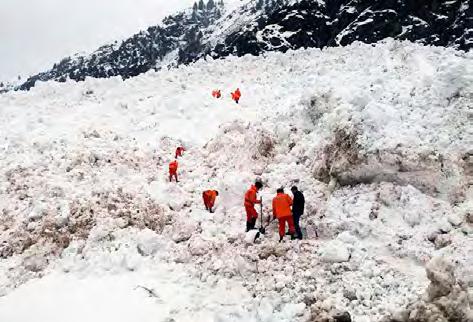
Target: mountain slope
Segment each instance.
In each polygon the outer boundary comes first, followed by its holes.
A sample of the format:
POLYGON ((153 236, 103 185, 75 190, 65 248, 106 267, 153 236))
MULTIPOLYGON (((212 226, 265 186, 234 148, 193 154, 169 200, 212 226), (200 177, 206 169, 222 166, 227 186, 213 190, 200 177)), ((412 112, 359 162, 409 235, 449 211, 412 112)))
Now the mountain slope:
POLYGON ((241 56, 247 54, 257 55, 270 51, 286 51, 290 49, 347 45, 355 41, 370 43, 376 42, 387 37, 438 46, 448 46, 467 51, 473 46, 473 8, 467 0, 437 1, 394 0, 373 2, 366 0, 331 0, 323 1, 307 0, 273 1, 248 1, 234 10, 226 10, 221 2, 198 6, 191 10, 168 17, 161 26, 153 27, 132 37, 121 44, 104 46, 90 56, 67 58, 54 66, 51 70, 29 78, 20 88, 29 89, 38 81, 54 80, 64 81, 68 78, 76 80, 83 80, 87 77, 100 77, 121 76, 125 78, 132 77, 152 69, 192 62, 209 55, 215 59, 231 55, 241 56))
POLYGON ((214 55, 219 56, 231 54, 242 55, 247 53, 256 54, 270 50, 278 50, 282 51, 304 47, 315 47, 319 48, 327 46, 347 45, 355 41, 370 43, 376 42, 387 37, 392 37, 396 39, 414 41, 439 46, 451 46, 464 50, 471 48, 473 33, 473 10, 468 1, 446 1, 442 2, 430 1, 396 0, 374 2, 366 0, 336 1, 337 0, 319 1, 301 0, 268 8, 266 12, 240 30, 226 36, 224 41, 211 50, 214 55))
POLYGON ((473 93, 472 53, 389 40, 373 46, 359 43, 344 47, 275 52, 260 56, 230 57, 220 60, 202 60, 190 65, 141 75, 126 82, 116 78, 41 84, 28 92, 11 92, 0 96, 0 178, 0 293, 0 320, 21 322, 56 313, 57 304, 38 306, 49 298, 61 300, 60 294, 81 294, 82 307, 102 307, 106 313, 94 315, 86 310, 73 311, 76 321, 103 321, 102 316, 112 316, 124 322, 135 313, 148 312, 136 320, 149 322, 151 314, 165 321, 247 321, 324 322, 346 310, 355 322, 380 321, 384 316, 392 321, 412 322, 402 310, 412 303, 427 302, 421 321, 447 321, 444 312, 458 314, 456 321, 469 322, 473 259, 471 126, 468 121, 473 93), (252 234, 244 234, 245 218, 242 196, 257 175, 263 179, 264 220, 271 216, 271 200, 277 188, 297 185, 305 194, 307 205, 303 220, 306 240, 278 242, 276 222, 270 223, 267 235, 254 244, 252 234), (188 148, 179 165, 180 184, 167 182, 167 166, 178 143, 188 148), (216 213, 210 214, 202 207, 202 190, 219 189, 216 213), (231 101, 229 92, 238 86, 243 91, 239 106, 231 101), (429 283, 424 271, 428 267, 428 278, 440 284, 429 288, 429 296, 422 296, 429 283), (213 88, 222 88, 222 99, 214 99, 210 94, 213 88), (451 263, 446 274, 437 259, 451 263))

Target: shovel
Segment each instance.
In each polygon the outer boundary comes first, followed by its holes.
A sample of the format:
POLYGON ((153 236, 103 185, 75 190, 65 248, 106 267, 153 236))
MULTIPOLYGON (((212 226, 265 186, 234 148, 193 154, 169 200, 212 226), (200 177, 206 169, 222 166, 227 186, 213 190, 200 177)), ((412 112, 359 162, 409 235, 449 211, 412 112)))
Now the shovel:
POLYGON ((259 231, 261 234, 265 234, 266 228, 268 226, 263 227, 263 201, 261 197, 260 210, 260 226, 259 231))

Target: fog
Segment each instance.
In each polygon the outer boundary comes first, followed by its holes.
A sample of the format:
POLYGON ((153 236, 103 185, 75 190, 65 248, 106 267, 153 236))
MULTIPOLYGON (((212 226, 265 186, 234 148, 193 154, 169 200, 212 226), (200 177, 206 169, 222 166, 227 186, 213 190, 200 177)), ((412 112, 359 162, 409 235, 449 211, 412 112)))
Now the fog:
POLYGON ((0 0, 0 80, 10 80, 20 75, 24 78, 37 72, 50 68, 52 64, 69 55, 79 52, 90 52, 105 43, 126 38, 139 30, 158 23, 167 15, 181 9, 190 7, 195 0, 25 0, 0 0))

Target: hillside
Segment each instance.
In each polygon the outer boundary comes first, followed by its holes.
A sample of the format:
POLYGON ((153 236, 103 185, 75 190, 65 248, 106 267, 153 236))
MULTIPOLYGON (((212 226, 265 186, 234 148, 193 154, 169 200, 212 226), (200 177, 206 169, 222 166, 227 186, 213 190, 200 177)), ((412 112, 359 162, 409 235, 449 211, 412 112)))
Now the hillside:
POLYGON ((205 57, 221 58, 231 55, 242 56, 247 54, 256 55, 271 51, 286 51, 290 49, 307 48, 323 48, 329 46, 345 46, 356 41, 373 43, 389 37, 400 40, 407 40, 428 45, 451 47, 466 51, 470 49, 473 43, 473 8, 467 0, 435 1, 397 0, 371 2, 367 0, 329 0, 325 1, 307 0, 272 0, 244 1, 238 7, 234 4, 228 7, 221 1, 210 0, 206 4, 202 1, 192 9, 167 17, 161 25, 148 28, 120 43, 105 45, 90 55, 68 57, 54 65, 52 69, 31 77, 19 87, 27 90, 40 81, 55 80, 61 82, 71 79, 81 81, 88 77, 101 78, 120 76, 125 79, 136 76, 147 71, 189 63, 205 57))
POLYGON ((264 55, 201 60, 191 65, 149 73, 124 81, 119 77, 60 83, 45 82, 26 92, 11 92, 0 95, 0 177, 0 321, 160 321, 359 321, 445 321, 454 315, 456 321, 471 321, 473 248, 471 127, 468 123, 473 92, 472 54, 456 50, 388 40, 374 46, 358 43, 343 47, 268 53, 264 55), (271 223, 266 234, 255 243, 244 233, 245 217, 241 197, 257 176, 263 180, 264 219, 268 219, 275 188, 297 184, 306 196, 307 208, 303 220, 307 239, 278 243, 276 223, 271 223), (167 183, 167 166, 178 143, 188 148, 180 162, 180 183, 167 183), (211 188, 220 190, 215 214, 203 210, 201 191, 211 188), (239 106, 230 101, 229 92, 239 86, 243 94, 239 106), (209 93, 215 88, 223 89, 223 98, 214 100, 209 93))

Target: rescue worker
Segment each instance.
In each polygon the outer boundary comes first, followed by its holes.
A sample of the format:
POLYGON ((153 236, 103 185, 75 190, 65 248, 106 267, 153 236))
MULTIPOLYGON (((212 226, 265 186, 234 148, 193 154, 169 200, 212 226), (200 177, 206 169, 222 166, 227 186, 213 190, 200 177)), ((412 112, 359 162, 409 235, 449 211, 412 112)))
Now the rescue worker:
POLYGON ((176 148, 175 157, 176 160, 178 157, 182 157, 182 153, 185 151, 185 148, 181 146, 180 146, 176 148))
POLYGON ((169 165, 169 181, 172 182, 172 178, 174 177, 176 181, 177 183, 178 181, 179 183, 177 174, 178 164, 177 160, 173 160, 169 165))
POLYGON ((293 186, 291 189, 293 196, 293 202, 292 211, 296 236, 300 241, 303 237, 300 225, 300 219, 304 212, 305 200, 304 196, 301 191, 299 191, 297 187, 293 186))
POLYGON ((218 191, 214 190, 208 190, 203 192, 203 200, 206 210, 207 210, 211 213, 213 213, 213 209, 212 209, 214 206, 216 198, 219 194, 218 191))
POLYGON ((291 208, 293 202, 290 196, 284 193, 283 188, 277 189, 277 194, 272 203, 273 213, 274 218, 277 218, 279 223, 279 234, 280 238, 279 242, 281 242, 285 235, 285 226, 287 222, 289 229, 289 234, 291 235, 291 239, 295 239, 294 235, 295 231, 291 208))
POLYGON ((246 232, 247 232, 255 228, 257 217, 258 219, 258 214, 255 208, 255 204, 261 204, 261 199, 257 199, 257 195, 258 191, 262 189, 263 186, 261 182, 257 181, 256 180, 255 184, 250 187, 245 194, 244 199, 244 205, 247 217, 246 224, 246 232))
POLYGON ((234 100, 238 105, 239 101, 240 97, 241 97, 241 93, 238 87, 236 90, 236 91, 231 93, 233 101, 234 100))
POLYGON ((221 96, 221 91, 219 90, 213 90, 212 92, 212 96, 215 98, 220 98, 221 96))

